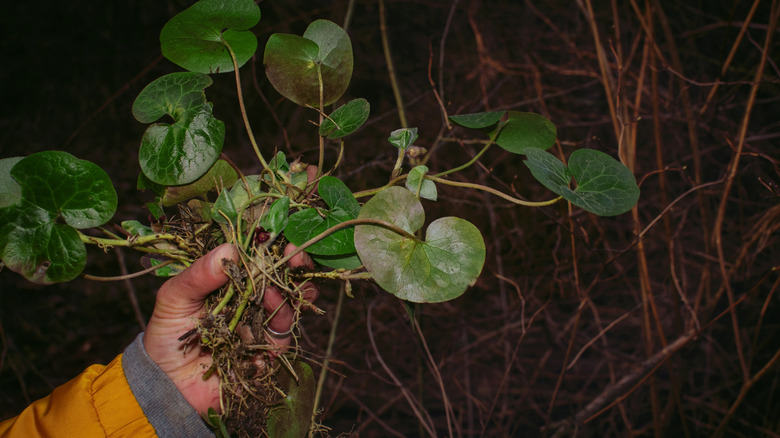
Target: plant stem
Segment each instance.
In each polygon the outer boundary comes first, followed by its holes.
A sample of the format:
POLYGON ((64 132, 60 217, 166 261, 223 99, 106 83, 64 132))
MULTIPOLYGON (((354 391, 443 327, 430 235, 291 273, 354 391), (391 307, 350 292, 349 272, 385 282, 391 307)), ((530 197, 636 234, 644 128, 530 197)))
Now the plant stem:
POLYGON ((516 204, 531 207, 540 207, 550 205, 562 199, 561 195, 551 200, 545 201, 527 201, 512 197, 492 188, 483 185, 471 183, 459 182, 444 179, 433 176, 425 175, 425 178, 435 182, 453 186, 481 190, 495 195, 516 204))
MULTIPOLYGON (((317 62, 317 69, 319 88, 319 126, 321 126, 324 121, 324 86, 322 78, 321 64, 317 62)), ((319 152, 317 174, 317 178, 321 177, 324 164, 324 138, 322 135, 318 135, 319 143, 319 152)))
POLYGON ((253 282, 249 281, 245 284, 247 285, 246 290, 242 292, 241 299, 238 307, 230 323, 228 328, 231 333, 234 332, 237 325, 240 321, 252 295, 253 291, 253 282))
POLYGON ((440 177, 445 176, 450 174, 467 168, 476 162, 488 149, 494 143, 495 139, 500 131, 501 126, 496 132, 489 140, 480 152, 477 153, 471 160, 464 164, 455 168, 433 175, 436 177, 440 177))
MULTIPOLYGON (((319 376, 314 399, 314 407, 312 411, 314 417, 316 414, 319 409, 322 392, 328 372, 329 360, 332 355, 333 347, 335 343, 337 330, 340 318, 344 297, 346 295, 345 288, 345 283, 342 283, 341 289, 338 298, 335 311, 327 348, 322 366, 322 370, 319 376)), ((314 423, 314 418, 312 419, 312 423, 314 423)))
POLYGON ((386 221, 370 218, 359 218, 346 221, 329 228, 320 234, 299 246, 296 250, 279 260, 273 265, 272 269, 278 269, 288 262, 292 257, 321 240, 339 230, 356 225, 373 225, 383 227, 409 239, 419 242, 417 237, 396 225, 386 221))
POLYGON ((110 281, 120 281, 127 280, 141 276, 147 274, 156 270, 160 268, 168 265, 174 262, 174 260, 167 260, 157 265, 153 266, 137 272, 131 274, 127 274, 118 276, 108 277, 95 276, 87 274, 83 274, 82 277, 88 280, 109 282, 110 281))
POLYGON ((261 153, 257 142, 252 130, 247 114, 244 102, 238 65, 236 56, 231 46, 220 36, 220 41, 226 48, 230 54, 234 69, 238 98, 240 110, 251 145, 263 168, 271 173, 272 185, 276 187, 275 173, 270 168, 261 153))
POLYGON ((384 55, 393 92, 398 110, 401 127, 404 128, 408 127, 403 101, 398 85, 390 49, 389 41, 387 36, 386 15, 384 0, 379 0, 380 30, 384 55))

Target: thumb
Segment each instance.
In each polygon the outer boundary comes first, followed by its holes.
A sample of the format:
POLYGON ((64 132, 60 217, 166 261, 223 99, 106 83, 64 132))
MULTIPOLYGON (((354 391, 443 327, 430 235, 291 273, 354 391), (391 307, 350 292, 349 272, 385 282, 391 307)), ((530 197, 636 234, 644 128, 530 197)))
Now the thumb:
POLYGON ((236 248, 231 244, 223 244, 197 260, 189 267, 163 284, 158 293, 157 301, 173 306, 185 308, 191 306, 198 309, 209 294, 227 283, 228 277, 223 270, 223 259, 238 261, 238 254, 236 248))

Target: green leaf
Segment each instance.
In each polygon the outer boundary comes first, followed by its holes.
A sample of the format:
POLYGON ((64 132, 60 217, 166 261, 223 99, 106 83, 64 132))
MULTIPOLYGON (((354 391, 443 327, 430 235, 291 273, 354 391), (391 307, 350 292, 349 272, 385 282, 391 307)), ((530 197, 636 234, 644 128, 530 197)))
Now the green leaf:
POLYGON ((214 408, 210 407, 207 412, 204 416, 203 414, 205 420, 212 429, 214 429, 214 432, 217 438, 231 438, 227 430, 226 426, 219 415, 214 408))
POLYGON ((30 203, 39 207, 55 217, 60 217, 69 225, 79 229, 95 227, 104 224, 113 217, 118 202, 117 195, 109 177, 101 168, 90 162, 79 159, 68 153, 60 151, 46 151, 33 154, 19 161, 11 170, 11 174, 21 187, 21 197, 30 203))
POLYGON ((149 84, 139 95, 133 106, 133 113, 138 120, 144 122, 154 121, 166 114, 173 118, 174 124, 159 123, 151 125, 144 134, 139 153, 139 161, 144 174, 155 183, 167 186, 188 184, 203 176, 213 165, 221 153, 224 140, 224 124, 212 116, 212 105, 206 101, 203 89, 211 84, 211 79, 201 73, 174 73, 162 77, 149 84))
POLYGON ((557 137, 557 129, 551 121, 543 116, 535 113, 523 112, 509 111, 506 123, 499 126, 500 131, 495 141, 502 148, 512 153, 521 154, 528 148, 536 148, 545 150, 553 146, 557 137))
MULTIPOLYGON (((422 241, 401 235, 384 227, 373 225, 357 225, 355 232, 355 245, 360 258, 377 283, 384 289, 402 299, 414 302, 441 302, 457 298, 478 278, 485 260, 485 245, 480 232, 474 225, 460 218, 444 217, 432 222, 427 230, 426 240, 422 241)), ((371 218, 390 222, 412 234, 421 228, 425 220, 422 206, 417 198, 409 190, 399 187, 391 187, 380 192, 363 206, 359 218, 371 218)))
POLYGON ((550 153, 540 150, 527 150, 525 163, 531 171, 532 175, 546 187, 570 202, 592 213, 602 216, 613 216, 628 212, 638 201, 640 192, 633 175, 627 167, 610 156, 602 152, 589 149, 580 149, 571 154, 568 167, 550 153), (571 178, 575 179, 577 186, 573 191, 570 187, 571 178))
POLYGON ((269 168, 273 171, 289 172, 290 168, 287 162, 285 154, 280 151, 269 161, 269 168))
POLYGON ((25 157, 14 157, 0 160, 0 208, 12 205, 18 202, 21 198, 21 187, 13 178, 10 172, 14 165, 25 157))
POLYGON ((156 183, 148 178, 143 172, 140 172, 137 181, 137 189, 141 191, 150 190, 159 197, 161 197, 164 195, 166 186, 156 183))
POLYGON ((291 366, 297 376, 297 381, 285 370, 278 372, 278 384, 285 396, 279 404, 271 408, 267 420, 268 435, 272 438, 299 438, 308 436, 310 424, 314 407, 315 395, 315 381, 310 365, 296 359, 291 366))
POLYGON ((285 196, 274 201, 266 214, 260 220, 259 225, 271 233, 275 236, 281 233, 287 225, 289 212, 290 198, 285 196))
POLYGON ((129 220, 121 222, 121 227, 132 235, 137 236, 145 236, 155 234, 151 227, 147 226, 136 220, 129 220))
MULTIPOLYGON (((356 218, 360 211, 360 206, 346 185, 337 178, 329 176, 321 177, 318 186, 319 195, 330 208, 320 214, 316 209, 312 208, 299 211, 291 215, 284 233, 286 238, 295 245, 299 246, 335 225, 356 218)), ((306 249, 306 252, 317 255, 341 255, 355 252, 353 235, 355 230, 351 227, 334 232, 306 249)))
POLYGON ((323 100, 325 106, 333 103, 342 96, 350 82, 353 66, 353 58, 351 42, 345 31, 336 24, 326 20, 316 20, 310 24, 302 36, 287 34, 272 34, 266 45, 263 62, 266 68, 266 74, 274 88, 283 96, 299 105, 320 107, 320 75, 322 79, 323 100))
POLYGON ((311 255, 313 260, 321 265, 335 269, 356 269, 363 265, 356 252, 355 254, 354 252, 349 254, 328 256, 311 255))
POLYGON ((171 116, 174 120, 178 119, 185 113, 206 103, 204 89, 212 85, 213 81, 209 76, 199 73, 179 72, 162 76, 146 86, 139 94, 133 103, 132 112, 134 117, 141 123, 151 123, 166 115, 171 116))
POLYGON ((238 174, 229 163, 223 160, 217 160, 207 173, 195 181, 187 185, 179 186, 166 187, 162 199, 162 204, 166 207, 174 205, 186 200, 197 197, 205 199, 208 192, 226 187, 232 186, 238 179, 238 174))
POLYGON ((74 228, 65 224, 56 222, 57 214, 38 206, 23 198, 19 203, 0 210, 0 258, 9 269, 22 275, 30 281, 41 284, 49 284, 72 280, 82 272, 86 264, 86 249, 74 228))
POLYGON ((395 146, 400 149, 406 149, 414 143, 418 137, 418 128, 414 127, 412 128, 403 128, 393 131, 388 139, 389 142, 395 146))
POLYGON ((454 123, 461 126, 472 129, 481 129, 490 127, 497 124, 507 111, 494 111, 492 112, 487 112, 459 115, 454 115, 449 117, 449 120, 454 123))
MULTIPOLYGON (((37 283, 46 284, 71 280, 81 273, 86 263, 86 250, 75 228, 88 228, 102 225, 112 217, 117 207, 117 195, 107 174, 96 165, 60 151, 47 151, 34 154, 17 161, 10 170, 10 177, 18 183, 19 195, 17 202, 0 209, 0 259, 10 269, 37 283)), ((2 186, 14 188, 6 178, 2 186)), ((3 160, 6 167, 10 162, 3 160)))
POLYGON ((370 111, 370 105, 366 99, 361 98, 352 100, 334 111, 321 125, 319 131, 319 135, 332 139, 341 138, 354 132, 362 126, 368 118, 370 111))
POLYGON ((162 29, 160 39, 163 55, 176 64, 190 71, 209 74, 234 71, 233 61, 227 48, 228 44, 234 51, 239 68, 254 55, 257 48, 257 39, 249 29, 257 24, 261 16, 260 8, 251 0, 201 0, 172 18, 162 29))
POLYGON ((229 222, 235 224, 238 217, 238 212, 228 191, 229 190, 222 190, 219 194, 213 206, 212 213, 212 218, 217 222, 221 224, 226 224, 229 222))
POLYGON ((229 191, 229 196, 236 211, 237 212, 242 211, 248 207, 252 199, 261 193, 261 189, 258 175, 250 175, 236 181, 233 186, 229 191), (247 185, 249 191, 247 193, 247 185))
POLYGON ((437 199, 437 189, 434 182, 423 177, 430 170, 426 167, 428 166, 420 165, 412 169, 409 173, 406 180, 405 185, 410 191, 425 199, 436 201, 437 199))

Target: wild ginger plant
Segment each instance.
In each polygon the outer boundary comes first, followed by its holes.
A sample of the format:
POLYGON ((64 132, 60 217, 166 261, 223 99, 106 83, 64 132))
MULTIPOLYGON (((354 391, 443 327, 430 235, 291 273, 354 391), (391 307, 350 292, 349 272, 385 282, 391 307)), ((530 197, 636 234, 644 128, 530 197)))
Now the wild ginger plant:
POLYGON ((370 103, 360 97, 335 106, 348 89, 354 64, 350 37, 341 27, 327 20, 315 20, 302 35, 274 34, 267 40, 262 58, 268 80, 282 97, 309 109, 318 128, 319 161, 308 166, 258 144, 244 106, 239 69, 256 54, 258 42, 251 30, 260 20, 260 10, 253 0, 202 0, 169 20, 159 35, 163 55, 186 71, 165 75, 146 86, 134 102, 132 116, 148 126, 140 142, 138 188, 155 194, 147 206, 150 219, 125 221, 113 227, 104 226, 113 218, 119 201, 107 172, 64 151, 48 151, 0 160, 0 258, 5 266, 35 283, 46 284, 70 281, 81 274, 87 262, 87 244, 103 249, 127 247, 141 252, 148 271, 162 277, 175 275, 216 246, 229 241, 239 249, 240 263, 224 265, 232 281, 209 299, 207 310, 194 333, 182 333, 182 342, 199 342, 213 352, 214 364, 204 375, 218 374, 222 380, 225 411, 220 415, 210 411, 206 418, 219 434, 228 435, 224 424, 247 424, 246 416, 253 415, 245 429, 263 428, 271 436, 296 436, 309 432, 315 401, 313 370, 291 352, 280 357, 275 379, 257 379, 256 370, 240 366, 253 355, 264 350, 264 329, 269 317, 261 304, 266 285, 275 284, 292 304, 302 302, 301 283, 321 279, 344 282, 373 281, 390 294, 411 303, 437 303, 458 298, 479 278, 487 253, 481 230, 459 217, 443 217, 426 225, 422 199, 437 201, 437 186, 453 186, 465 191, 485 191, 524 207, 540 207, 564 200, 595 215, 614 216, 632 209, 640 192, 629 169, 606 153, 580 148, 563 161, 548 151, 558 139, 555 124, 539 114, 509 110, 448 116, 450 122, 484 139, 483 148, 469 161, 452 169, 429 169, 421 158, 431 153, 415 145, 417 128, 400 128, 375 141, 378 148, 395 148, 397 158, 384 186, 351 188, 335 176, 349 140, 369 118, 370 103), (521 155, 532 176, 553 193, 548 200, 530 202, 479 184, 454 180, 448 177, 474 165, 491 146, 521 155), (215 74, 235 75, 237 100, 259 173, 247 174, 224 154, 225 124, 214 116, 205 92, 215 74), (280 250, 288 242, 311 255, 318 267, 313 271, 288 270, 284 265, 293 256, 280 250), (334 166, 326 168, 326 142, 339 144, 334 166))

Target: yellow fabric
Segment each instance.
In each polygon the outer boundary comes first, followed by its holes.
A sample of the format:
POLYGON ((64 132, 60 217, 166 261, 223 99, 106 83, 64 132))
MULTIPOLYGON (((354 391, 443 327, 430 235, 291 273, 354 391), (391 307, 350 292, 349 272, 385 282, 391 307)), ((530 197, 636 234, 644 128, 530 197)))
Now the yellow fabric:
POLYGON ((126 380, 122 366, 122 354, 107 365, 92 365, 77 377, 57 388, 48 396, 31 404, 18 416, 0 423, 0 438, 13 437, 73 437, 82 438, 105 437, 156 437, 155 432, 137 402, 126 380))

